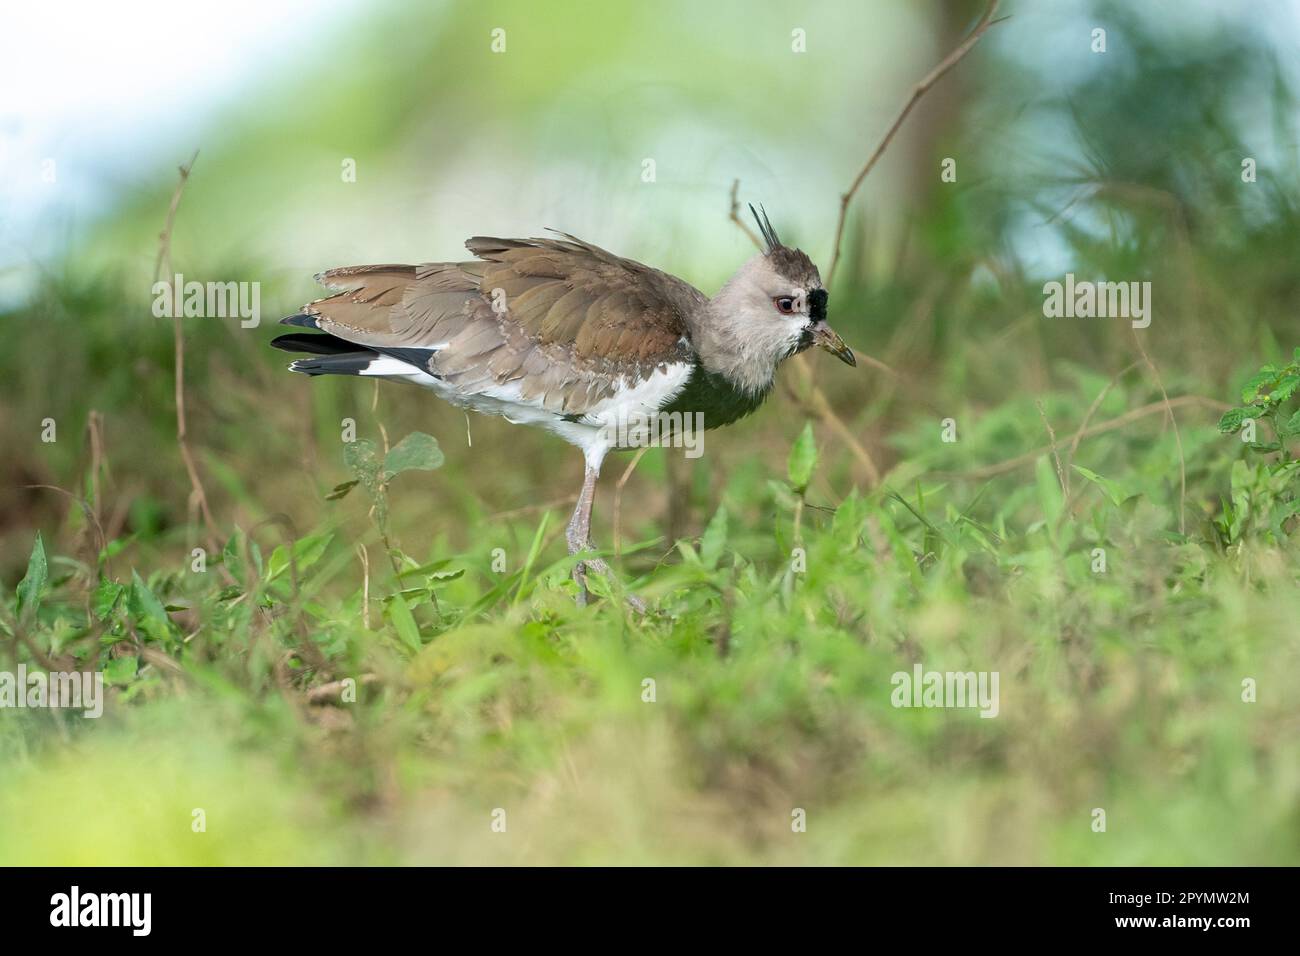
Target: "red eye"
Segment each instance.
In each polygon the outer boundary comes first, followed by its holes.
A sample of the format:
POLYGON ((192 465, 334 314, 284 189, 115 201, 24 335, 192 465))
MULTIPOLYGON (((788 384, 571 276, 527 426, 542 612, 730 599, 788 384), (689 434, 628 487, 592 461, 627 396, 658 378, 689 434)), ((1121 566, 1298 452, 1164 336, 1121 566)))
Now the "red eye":
POLYGON ((795 301, 793 297, 785 296, 774 298, 774 305, 781 314, 788 315, 793 315, 795 312, 795 301))

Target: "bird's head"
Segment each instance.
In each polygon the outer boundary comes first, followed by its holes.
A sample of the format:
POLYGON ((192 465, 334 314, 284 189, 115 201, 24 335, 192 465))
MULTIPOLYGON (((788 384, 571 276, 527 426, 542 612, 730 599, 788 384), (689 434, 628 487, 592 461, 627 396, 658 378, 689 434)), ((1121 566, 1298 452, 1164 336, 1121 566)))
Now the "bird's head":
POLYGON ((768 388, 777 365, 785 359, 816 345, 850 365, 857 365, 852 351, 827 323, 828 296, 816 266, 803 251, 782 245, 766 215, 750 207, 765 242, 765 250, 746 262, 710 303, 710 325, 700 359, 747 389, 768 388))

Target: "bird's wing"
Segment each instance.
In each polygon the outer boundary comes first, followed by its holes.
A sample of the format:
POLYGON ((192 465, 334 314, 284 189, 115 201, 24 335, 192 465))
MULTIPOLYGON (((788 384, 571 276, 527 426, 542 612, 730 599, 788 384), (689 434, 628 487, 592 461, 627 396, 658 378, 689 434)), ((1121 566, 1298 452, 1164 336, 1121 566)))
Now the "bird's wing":
POLYGON ((648 379, 655 371, 693 361, 685 314, 706 304, 702 292, 674 277, 566 235, 556 238, 522 240, 473 237, 465 245, 479 260, 470 262, 346 267, 328 271, 317 278, 338 292, 304 307, 302 314, 283 320, 290 324, 311 325, 342 339, 420 366, 466 396, 510 388, 521 400, 563 415, 581 415, 611 396, 648 379))

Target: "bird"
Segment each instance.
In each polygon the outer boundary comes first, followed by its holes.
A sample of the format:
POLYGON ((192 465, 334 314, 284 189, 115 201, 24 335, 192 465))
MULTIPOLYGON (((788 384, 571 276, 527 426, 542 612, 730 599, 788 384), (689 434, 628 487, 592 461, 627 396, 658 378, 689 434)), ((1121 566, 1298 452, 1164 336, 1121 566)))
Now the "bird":
MULTIPOLYGON (((311 376, 339 373, 421 385, 455 406, 543 428, 580 449, 584 457, 583 481, 565 533, 569 554, 581 557, 571 570, 579 606, 589 602, 588 572, 613 577, 589 539, 596 482, 607 453, 644 445, 650 429, 661 423, 659 441, 670 441, 692 426, 713 430, 753 413, 771 393, 780 363, 816 345, 855 367, 854 353, 827 322, 828 293, 816 266, 803 251, 782 244, 765 211, 749 205, 763 244, 711 298, 681 278, 612 253, 563 231, 533 239, 470 238, 464 245, 473 258, 465 261, 351 266, 331 269, 315 277, 331 293, 279 321, 308 331, 279 335, 271 346, 304 355, 287 368, 311 376)), ((645 604, 630 594, 626 599, 641 612, 645 604)))

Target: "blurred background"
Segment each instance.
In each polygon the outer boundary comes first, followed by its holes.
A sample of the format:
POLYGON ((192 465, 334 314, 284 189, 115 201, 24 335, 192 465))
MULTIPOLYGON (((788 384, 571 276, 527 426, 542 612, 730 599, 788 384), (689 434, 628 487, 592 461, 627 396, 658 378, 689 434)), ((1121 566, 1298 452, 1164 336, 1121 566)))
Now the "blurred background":
MULTIPOLYGON (((753 249, 727 217, 734 182, 740 202, 763 202, 784 238, 828 267, 839 199, 915 83, 976 21, 980 3, 841 3, 694 6, 336 3, 139 4, 125 17, 88 2, 10 8, 0 50, 0 302, 8 329, 0 528, 28 532, 55 501, 21 486, 51 479, 81 451, 77 443, 32 444, 33 429, 47 416, 75 430, 98 408, 139 521, 172 521, 177 460, 136 475, 128 465, 170 444, 171 326, 150 313, 158 240, 180 164, 199 153, 171 239, 172 264, 189 279, 261 283, 262 329, 214 318, 187 322, 191 422, 217 460, 254 445, 262 456, 256 496, 302 487, 276 460, 306 463, 318 475, 312 439, 328 433, 350 403, 370 399, 369 384, 297 381, 265 347, 273 321, 319 293, 313 274, 346 263, 456 259, 468 235, 532 236, 556 227, 677 274, 712 293, 753 249)), ((1294 106, 1300 14, 1292 3, 1078 3, 1008 5, 975 54, 925 97, 854 202, 831 319, 852 345, 891 364, 903 377, 835 371, 825 381, 840 408, 871 410, 862 439, 888 464, 897 401, 953 385, 963 404, 1001 399, 1007 379, 1045 384, 1047 362, 1127 345, 1111 323, 1045 323, 1038 314, 1038 283, 1066 272, 1171 279, 1156 286, 1161 329, 1152 346, 1180 357, 1179 368, 1223 377, 1236 349, 1290 319, 1294 274, 1269 274, 1263 315, 1216 293, 1294 251, 1294 106), (1247 154, 1258 163, 1259 182, 1244 189, 1239 164, 1247 154), (990 348, 986 394, 973 352, 990 348), (957 183, 940 182, 942 158, 956 159, 957 183), (1092 51, 1095 28, 1107 30, 1105 53, 1092 51), (1201 262, 1186 239, 1213 246, 1201 262)), ((508 509, 532 499, 550 472, 547 442, 477 419, 474 466, 504 484, 494 495, 478 482, 463 505, 508 509)), ((402 391, 381 398, 402 423, 423 422, 448 445, 465 429, 458 413, 402 391)), ((740 425, 754 433, 800 423, 776 415, 740 425)), ((451 470, 433 478, 439 496, 463 494, 451 470)), ((0 567, 11 573, 26 551, 4 549, 0 567)))
MULTIPOLYGON (((211 318, 187 322, 191 424, 219 463, 254 445, 261 456, 256 498, 293 511, 301 477, 278 466, 298 462, 320 475, 313 445, 369 387, 343 381, 298 382, 266 348, 273 321, 319 293, 311 275, 336 264, 457 258, 470 234, 536 235, 553 226, 680 275, 712 293, 752 249, 727 216, 734 182, 741 202, 763 202, 783 235, 827 268, 839 199, 916 81, 974 24, 980 3, 857 3, 564 6, 517 3, 241 3, 137 4, 126 17, 89 2, 9 8, 0 51, 0 302, 7 328, 0 527, 23 540, 59 502, 22 486, 52 480, 82 452, 76 441, 33 445, 33 429, 47 416, 76 431, 99 409, 138 523, 175 520, 177 460, 131 469, 171 443, 171 326, 150 313, 158 240, 179 166, 199 151, 171 240, 173 267, 191 280, 261 282, 262 329, 211 318), (504 30, 504 52, 492 52, 495 29, 504 30)), ((831 319, 854 346, 891 364, 902 377, 834 372, 823 385, 856 419, 867 447, 888 464, 898 405, 951 385, 962 404, 1001 399, 1006 381, 1045 384, 1049 359, 1095 356, 1125 339, 1104 323, 1047 324, 1038 315, 1038 283, 1067 271, 1155 279, 1161 330, 1150 337, 1190 373, 1228 374, 1225 363, 1291 316, 1295 276, 1268 268, 1294 250, 1294 89, 1300 22, 1295 4, 1174 3, 1010 5, 974 55, 924 98, 854 202, 831 319), (1219 291, 1260 270, 1268 299, 1245 310, 1219 291), (1257 160, 1259 182, 1243 189, 1242 156, 1257 160), (957 183, 940 182, 942 158, 956 159, 957 183), (1092 30, 1107 30, 1106 52, 1093 52, 1092 30)), ((534 498, 552 471, 545 442, 487 420, 475 421, 474 466, 486 476, 457 506, 506 510, 534 498)), ((460 414, 398 391, 390 413, 455 443, 460 414)), ((800 422, 774 414, 739 429, 792 432, 800 422)), ((465 497, 454 470, 430 478, 440 496, 465 497)), ((4 548, 0 568, 12 574, 26 550, 4 548)))
MULTIPOLYGON (((323 497, 348 475, 339 448, 339 421, 352 416, 371 439, 421 430, 437 436, 448 459, 442 470, 405 476, 392 502, 394 537, 421 561, 453 553, 528 552, 542 508, 566 512, 581 469, 574 452, 545 435, 458 412, 417 391, 347 379, 292 377, 268 345, 275 321, 319 294, 312 274, 338 265, 458 259, 469 235, 533 236, 552 226, 715 291, 754 249, 729 217, 731 201, 763 203, 784 240, 828 268, 841 197, 919 79, 973 28, 984 3, 888 0, 614 3, 143 0, 129 8, 54 0, 5 7, 0 24, 0 577, 11 587, 22 575, 38 529, 51 550, 71 550, 87 532, 81 513, 49 485, 94 495, 98 516, 135 568, 181 567, 201 535, 175 439, 172 323, 150 311, 160 236, 181 165, 197 153, 170 235, 171 264, 188 280, 261 283, 262 326, 241 329, 238 319, 184 319, 189 434, 215 516, 224 529, 284 516, 299 530, 327 524, 352 541, 369 533, 364 507, 323 497), (43 420, 57 422, 58 441, 41 442, 43 420)), ((1153 323, 1141 339, 1170 395, 1202 395, 1176 437, 1159 420, 1098 450, 1090 468, 1131 472, 1167 509, 1137 525, 1139 538, 1177 531, 1178 455, 1186 460, 1186 526, 1195 530, 1216 514, 1230 463, 1212 426, 1242 377, 1300 344, 1296 86, 1300 79, 1300 6, 1286 0, 1007 3, 974 52, 923 99, 852 204, 829 317, 852 347, 893 370, 813 359, 816 383, 890 488, 993 465, 1044 445, 1044 416, 1067 436, 1112 376, 1121 382, 1097 401, 1098 421, 1161 398, 1159 385, 1127 370, 1140 358, 1127 321, 1044 319, 1042 283, 1065 275, 1153 282, 1153 323), (961 421, 961 443, 937 442, 938 421, 961 421), (956 182, 940 180, 944 158, 955 159, 956 182)), ((697 536, 725 500, 734 536, 758 557, 781 554, 769 531, 777 507, 766 488, 809 416, 806 394, 787 378, 767 409, 707 439, 708 454, 690 467, 655 451, 627 479, 620 542, 659 541, 628 559, 632 571, 647 572, 678 538, 697 536)), ((1068 838, 1027 836, 1011 817, 976 836, 953 814, 943 838, 909 816, 903 796, 881 818, 935 860, 971 862, 1088 858, 1068 838)), ((875 484, 870 466, 819 423, 822 464, 810 494, 826 507, 875 484)), ((1021 509, 1020 475, 1000 470, 993 494, 976 496, 984 478, 959 486, 974 515, 1021 509)), ((609 497, 625 466, 612 458, 597 502, 595 540, 613 540, 609 497)), ((360 805, 404 780, 399 759, 349 798, 360 805)), ((246 773, 232 756, 203 768, 222 793, 246 773)), ((1294 828, 1293 773, 1270 806, 1294 828)), ((296 822, 262 842, 301 848, 298 810, 283 811, 296 822)), ((71 806, 92 782, 70 769, 58 781, 71 806)), ((673 779, 726 787, 735 766, 673 779)), ((1190 833, 1225 805, 1211 800, 1182 818, 1190 833)), ((1009 787, 971 793, 970 813, 1009 797, 1009 787)), ((1051 787, 1014 800, 1047 818, 1051 787)), ((1144 860, 1198 860, 1157 842, 1144 860)), ((866 838, 848 858, 874 858, 866 838)), ((106 748, 104 767, 132 759, 106 748)))

